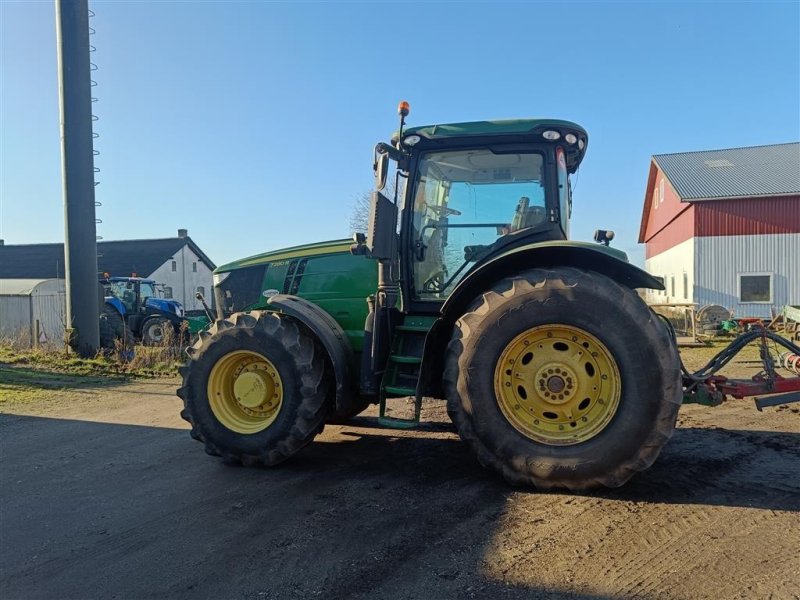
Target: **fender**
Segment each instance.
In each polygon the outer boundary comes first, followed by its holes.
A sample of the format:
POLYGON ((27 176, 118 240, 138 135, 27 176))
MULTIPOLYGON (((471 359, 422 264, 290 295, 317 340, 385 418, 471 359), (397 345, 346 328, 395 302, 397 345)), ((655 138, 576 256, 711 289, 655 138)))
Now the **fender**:
POLYGON ((113 296, 104 298, 105 304, 106 304, 111 306, 118 311, 123 318, 124 318, 126 314, 126 309, 121 300, 113 296))
POLYGON ((352 389, 351 365, 354 360, 354 354, 350 342, 341 326, 325 311, 318 306, 304 299, 297 296, 283 294, 277 294, 270 297, 267 302, 270 307, 299 321, 314 333, 326 351, 333 369, 335 380, 335 396, 336 410, 343 413, 356 397, 352 389))
POLYGON ((625 286, 633 288, 665 289, 663 283, 645 271, 629 263, 626 254, 619 250, 592 243, 558 240, 520 246, 501 254, 473 267, 459 283, 442 306, 440 316, 427 335, 423 353, 422 369, 418 383, 417 396, 430 395, 441 397, 440 381, 436 381, 432 374, 442 372, 444 354, 455 322, 465 312, 473 300, 499 280, 528 269, 544 267, 569 266, 598 272, 625 286))

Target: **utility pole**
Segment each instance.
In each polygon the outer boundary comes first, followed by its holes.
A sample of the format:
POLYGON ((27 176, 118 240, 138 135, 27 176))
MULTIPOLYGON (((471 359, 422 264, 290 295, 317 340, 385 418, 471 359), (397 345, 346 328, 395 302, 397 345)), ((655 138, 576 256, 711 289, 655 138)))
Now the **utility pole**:
POLYGON ((99 347, 99 297, 98 288, 91 97, 89 27, 88 0, 55 0, 57 37, 63 191, 65 218, 65 261, 67 321, 70 345, 80 356, 93 357, 99 347))

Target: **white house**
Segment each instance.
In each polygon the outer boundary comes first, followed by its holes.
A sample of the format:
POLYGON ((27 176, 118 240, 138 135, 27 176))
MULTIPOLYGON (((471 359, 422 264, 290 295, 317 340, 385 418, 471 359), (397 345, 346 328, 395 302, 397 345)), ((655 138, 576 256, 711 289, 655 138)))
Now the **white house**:
MULTIPOLYGON (((212 286, 212 275, 215 265, 190 238, 186 229, 178 229, 178 236, 173 238, 103 241, 97 243, 98 261, 98 276, 136 276, 152 279, 163 285, 165 295, 181 302, 187 311, 202 310, 202 306, 195 298, 196 292, 200 291, 211 305, 213 301, 212 286)), ((59 244, 4 245, 0 240, 0 279, 47 279, 64 277, 64 245, 59 244)))

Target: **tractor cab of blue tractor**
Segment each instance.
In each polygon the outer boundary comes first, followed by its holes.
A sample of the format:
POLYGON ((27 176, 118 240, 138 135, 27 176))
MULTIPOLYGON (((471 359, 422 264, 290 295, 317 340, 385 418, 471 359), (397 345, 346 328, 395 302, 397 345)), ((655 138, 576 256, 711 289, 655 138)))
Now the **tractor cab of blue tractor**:
POLYGON ((167 329, 171 328, 178 333, 184 320, 184 309, 181 303, 175 300, 161 297, 162 293, 160 287, 154 280, 137 277, 111 277, 107 276, 99 280, 104 289, 105 313, 113 309, 121 318, 134 337, 149 345, 163 342, 167 329))

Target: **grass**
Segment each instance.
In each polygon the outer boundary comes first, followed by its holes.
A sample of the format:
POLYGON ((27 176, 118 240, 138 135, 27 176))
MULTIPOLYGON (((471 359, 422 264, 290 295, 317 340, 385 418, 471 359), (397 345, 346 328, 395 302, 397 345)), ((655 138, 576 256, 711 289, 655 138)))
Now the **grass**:
POLYGON ((177 375, 177 367, 184 362, 185 345, 175 343, 174 336, 167 335, 163 343, 157 346, 134 346, 132 358, 127 347, 120 342, 111 352, 99 352, 94 358, 82 358, 63 349, 53 348, 26 348, 12 340, 0 341, 0 407, 7 403, 31 401, 41 397, 42 391, 96 388, 117 385, 136 378, 171 377, 177 375))

